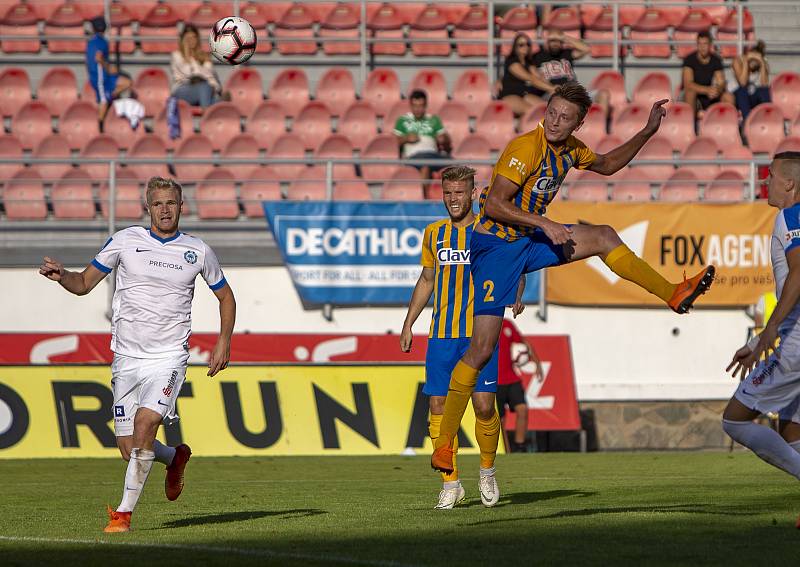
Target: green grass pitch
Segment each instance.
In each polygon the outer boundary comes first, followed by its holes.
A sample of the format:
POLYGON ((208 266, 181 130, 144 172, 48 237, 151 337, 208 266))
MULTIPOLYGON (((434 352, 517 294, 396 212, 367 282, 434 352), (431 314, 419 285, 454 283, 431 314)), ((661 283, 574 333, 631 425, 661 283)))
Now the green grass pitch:
POLYGON ((357 457, 193 458, 187 469, 187 485, 179 501, 167 502, 163 494, 163 466, 156 463, 133 519, 133 533, 104 535, 105 503, 118 504, 125 468, 121 460, 64 460, 0 461, 0 563, 4 565, 101 565, 115 567, 130 565, 395 565, 399 566, 506 565, 800 565, 800 532, 793 527, 800 508, 800 484, 746 453, 632 453, 503 455, 498 458, 498 478, 503 497, 493 510, 482 507, 477 491, 477 457, 459 458, 468 499, 452 511, 433 511, 440 484, 424 457, 357 457))

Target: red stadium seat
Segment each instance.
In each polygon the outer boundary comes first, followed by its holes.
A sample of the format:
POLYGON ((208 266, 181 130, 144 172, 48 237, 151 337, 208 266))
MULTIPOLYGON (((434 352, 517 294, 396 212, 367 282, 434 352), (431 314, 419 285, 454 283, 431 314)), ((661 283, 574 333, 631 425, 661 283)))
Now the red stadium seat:
POLYGON ((625 201, 646 202, 652 200, 652 191, 650 185, 650 179, 646 172, 641 168, 625 168, 620 176, 615 178, 611 193, 611 199, 614 201, 625 201))
POLYGON ((516 135, 514 128, 513 113, 510 108, 501 101, 496 101, 488 105, 476 123, 476 132, 486 137, 490 144, 493 150, 502 150, 516 135))
POLYGON ((613 134, 609 134, 601 139, 594 150, 596 154, 604 154, 609 152, 622 145, 624 141, 617 135, 613 134))
POLYGON ((493 167, 490 165, 475 163, 475 160, 486 160, 491 158, 491 149, 489 141, 484 137, 478 134, 474 134, 466 137, 460 144, 456 146, 453 155, 454 159, 466 161, 476 170, 475 181, 476 186, 482 187, 490 181, 493 167))
POLYGON ((47 42, 48 51, 52 53, 84 53, 86 46, 83 24, 84 17, 79 5, 67 2, 57 7, 55 11, 46 19, 44 34, 48 37, 47 42), (51 36, 76 36, 75 39, 51 39, 51 36))
POLYGON ((406 2, 394 4, 397 9, 402 22, 406 24, 411 24, 418 18, 419 14, 425 10, 429 5, 424 2, 411 2, 405 3, 406 2))
MULTIPOLYGON (((58 134, 51 134, 43 139, 37 146, 33 152, 32 157, 38 159, 69 159, 71 155, 70 147, 66 139, 62 136, 58 134)), ((48 164, 37 164, 34 166, 45 182, 52 182, 60 178, 72 167, 70 163, 52 163, 48 164)))
MULTIPOLYGON (((738 10, 733 8, 724 15, 725 8, 721 7, 722 11, 719 15, 721 19, 717 34, 717 41, 736 41, 738 36, 738 10)), ((744 7, 742 17, 742 30, 746 41, 753 41, 754 20, 750 11, 744 7)), ((720 45, 720 55, 724 58, 731 58, 737 56, 737 46, 735 43, 728 45, 720 45)), ((716 16, 712 10, 712 19, 716 16)))
POLYGON ((22 0, 23 3, 29 3, 34 8, 34 12, 39 20, 48 20, 52 15, 64 2, 64 0, 36 0, 34 1, 22 0))
POLYGON ((532 107, 522 119, 520 123, 520 132, 527 132, 533 130, 540 124, 544 117, 547 105, 546 103, 541 103, 532 107))
POLYGON ((412 54, 417 57, 424 56, 433 56, 446 57, 450 55, 451 47, 449 42, 437 42, 433 43, 425 42, 426 39, 449 40, 447 29, 448 22, 446 14, 434 4, 429 4, 418 16, 412 25, 409 34, 412 54))
MULTIPOLYGON (((146 134, 137 140, 127 154, 126 158, 166 158, 167 154, 167 145, 161 137, 155 134, 146 134)), ((154 176, 169 177, 167 164, 148 163, 150 164, 128 164, 127 167, 138 179, 145 181, 154 176)))
POLYGON ((140 36, 151 36, 161 38, 152 40, 140 38, 142 54, 168 54, 177 48, 178 33, 176 26, 179 18, 175 11, 174 4, 158 4, 154 6, 140 23, 140 36))
POLYGON ((13 39, 13 36, 39 36, 37 24, 38 16, 32 5, 25 3, 20 3, 12 7, 7 11, 0 24, 0 35, 8 38, 0 41, 0 46, 4 53, 39 53, 41 46, 40 39, 13 39))
POLYGON ((306 4, 295 3, 287 10, 276 24, 273 33, 276 40, 276 46, 279 53, 283 55, 314 55, 317 51, 317 44, 313 34, 314 16, 306 4), (287 40, 305 39, 309 41, 286 41, 287 40))
POLYGON ((72 102, 78 99, 78 91, 76 78, 72 70, 67 67, 55 67, 48 70, 40 81, 37 91, 37 99, 45 104, 48 108, 52 116, 59 116, 67 109, 72 102))
POLYGON ((120 4, 120 5, 124 6, 134 19, 142 22, 148 14, 153 8, 157 4, 157 0, 116 0, 112 5, 120 4))
POLYGON ((800 112, 798 112, 797 117, 796 115, 794 119, 790 125, 790 132, 792 132, 796 134, 800 134, 800 112))
POLYGON ((173 149, 184 139, 194 133, 194 122, 192 108, 186 101, 179 99, 177 100, 180 125, 180 136, 175 139, 170 138, 169 133, 169 129, 166 118, 166 105, 160 112, 157 118, 153 123, 153 132, 160 137, 168 149, 173 149))
POLYGON ((246 216, 252 218, 259 218, 264 216, 263 208, 261 202, 265 200, 282 200, 282 196, 279 178, 277 174, 269 167, 261 166, 253 172, 248 180, 243 183, 240 189, 240 194, 241 200, 246 216))
POLYGON ((771 100, 781 111, 785 120, 793 120, 800 110, 800 74, 793 72, 782 72, 772 79, 770 87, 771 89, 771 100))
MULTIPOLYGON (((102 134, 94 137, 86 143, 81 153, 81 157, 86 158, 111 159, 119 159, 119 149, 113 138, 106 134, 102 134)), ((100 164, 84 164, 80 167, 92 178, 99 181, 108 179, 109 173, 109 165, 105 163, 100 164)), ((158 157, 166 157, 163 154, 158 157)))
POLYGON ((591 83, 591 90, 607 90, 610 95, 610 102, 612 107, 616 109, 622 109, 627 103, 627 97, 624 78, 618 71, 604 71, 595 76, 591 83))
POLYGON ((737 202, 744 200, 744 178, 734 171, 725 171, 718 174, 710 185, 705 189, 704 200, 707 201, 737 202))
POLYGON ((293 122, 292 132, 298 136, 303 141, 304 147, 308 150, 312 150, 316 149, 320 142, 331 133, 331 113, 323 102, 316 101, 311 101, 302 109, 293 122))
MULTIPOLYGON (((700 136, 693 141, 686 149, 681 156, 683 160, 711 160, 716 161, 719 148, 714 138, 704 136, 700 136)), ((681 167, 682 169, 691 170, 700 182, 707 182, 714 178, 719 172, 719 166, 716 164, 698 164, 696 165, 688 164, 681 167)))
MULTIPOLYGON (((273 145, 268 151, 267 158, 272 159, 286 158, 289 159, 303 159, 305 156, 305 148, 301 139, 295 134, 284 134, 277 139, 273 145)), ((306 167, 303 163, 289 163, 277 164, 271 164, 272 170, 279 176, 281 180, 290 180, 296 178, 306 167)))
POLYGON ((174 13, 177 18, 182 21, 189 22, 193 13, 197 10, 201 3, 200 0, 193 1, 191 0, 183 0, 176 2, 171 2, 174 13))
POLYGON ((677 41, 689 41, 684 45, 677 45, 677 53, 678 57, 683 58, 696 50, 696 37, 698 32, 703 31, 709 31, 713 23, 711 18, 705 9, 691 9, 684 13, 685 15, 677 26, 673 35, 673 39, 677 41))
MULTIPOLYGON (((348 138, 340 134, 332 134, 323 140, 315 152, 315 158, 320 159, 332 158, 333 159, 353 159, 353 146, 348 138)), ((352 164, 333 164, 333 175, 335 180, 345 180, 357 178, 354 165, 352 164)))
MULTIPOLYGON (((399 156, 399 146, 396 137, 392 134, 382 134, 375 137, 367 146, 361 154, 361 159, 389 159, 396 160, 399 156)), ((389 178, 397 170, 397 165, 383 164, 361 164, 362 176, 365 180, 372 181, 383 181, 389 178)))
POLYGON ((789 136, 780 141, 780 142, 774 151, 774 155, 782 152, 791 151, 796 152, 800 151, 800 136, 795 135, 793 136, 789 136))
POLYGON ((10 220, 44 220, 47 216, 47 206, 45 200, 44 187, 40 175, 31 169, 20 169, 6 182, 3 194, 3 202, 5 207, 6 217, 10 220))
POLYGON ((259 3, 254 2, 250 4, 257 6, 262 14, 266 19, 267 22, 276 23, 280 20, 284 13, 291 8, 293 2, 269 2, 265 3, 257 2, 259 3))
POLYGON ((245 122, 245 131, 254 136, 257 142, 258 148, 267 149, 271 147, 278 138, 286 132, 285 119, 285 111, 279 103, 270 100, 262 102, 245 122))
POLYGON ((375 55, 405 55, 406 47, 403 34, 403 19, 397 7, 393 5, 384 3, 380 7, 368 20, 367 27, 371 32, 373 38, 381 40, 388 39, 398 39, 402 41, 386 42, 371 43, 371 52, 375 55))
POLYGON ((241 121, 239 111, 233 103, 227 102, 220 102, 207 109, 201 120, 200 131, 211 141, 213 149, 220 151, 236 136, 241 133, 241 121))
POLYGON ((15 158, 19 158, 19 163, 8 163, 0 164, 0 179, 5 180, 11 178, 23 165, 22 159, 23 155, 23 150, 22 145, 18 139, 12 135, 0 135, 0 157, 7 159, 15 158))
POLYGON ((771 103, 765 103, 757 106, 752 110, 745 121, 743 132, 749 147, 753 153, 765 153, 772 154, 784 135, 783 114, 777 106, 771 103))
POLYGON ((649 108, 637 103, 633 102, 615 114, 612 124, 612 132, 623 140, 627 140, 637 133, 646 125, 650 112, 649 108))
POLYGON ((384 116, 389 109, 401 99, 400 90, 400 83, 397 74, 393 69, 387 68, 380 68, 372 70, 367 77, 361 94, 362 99, 370 103, 379 116, 384 116))
MULTIPOLYGON (((590 44, 590 54, 592 58, 613 57, 613 41, 615 33, 619 39, 622 39, 622 27, 631 25, 639 18, 644 11, 644 7, 631 13, 628 6, 620 6, 618 24, 615 30, 613 19, 613 8, 609 6, 603 8, 591 5, 581 6, 581 13, 585 28, 584 39, 591 41, 603 40, 608 43, 590 44), (591 15, 592 11, 588 8, 594 8, 594 16, 587 16, 587 10, 591 15)), ((620 46, 619 54, 624 57, 627 53, 625 46, 620 46)))
MULTIPOLYGON (((671 161, 673 158, 673 148, 669 140, 659 134, 649 139, 635 159, 658 160, 667 160, 671 161)), ((674 172, 674 167, 671 162, 663 165, 634 165, 631 168, 637 171, 642 171, 646 177, 655 181, 661 182, 671 177, 674 172)))
POLYGON ((137 76, 133 87, 138 100, 144 105, 146 116, 157 116, 164 107, 168 98, 170 97, 170 83, 169 78, 163 69, 156 67, 150 67, 142 70, 137 76))
POLYGON ((467 70, 459 75, 453 88, 453 101, 460 103, 466 108, 470 117, 477 117, 491 101, 491 88, 489 84, 488 78, 484 70, 467 70))
MULTIPOLYGON (((115 2, 110 5, 110 18, 111 36, 117 35, 119 38, 110 40, 110 48, 115 51, 119 48, 120 53, 125 54, 129 54, 134 52, 137 47, 133 38, 133 29, 131 24, 135 18, 127 6, 115 2), (121 38, 131 38, 129 39, 119 39, 121 38)), ((102 12, 102 9, 86 14, 86 17, 91 18, 102 12)), ((142 2, 138 4, 150 10, 146 3, 142 2)))
POLYGON ((295 117, 299 112, 309 101, 309 90, 307 77, 304 71, 298 68, 290 68, 282 71, 273 79, 269 91, 269 99, 277 102, 281 104, 289 116, 295 117))
POLYGON ((699 187, 696 175, 690 169, 682 168, 677 170, 661 188, 659 200, 667 202, 678 202, 695 201, 699 200, 699 187))
POLYGON ((672 98, 672 87, 670 79, 666 73, 660 72, 651 72, 640 79, 633 91, 632 102, 643 105, 649 109, 653 103, 659 100, 672 98))
MULTIPOLYGON (((118 167, 115 176, 115 218, 122 220, 133 220, 142 218, 144 208, 144 202, 140 182, 136 174, 129 170, 118 167)), ((98 195, 102 218, 108 218, 110 193, 108 183, 101 183, 98 195)))
POLYGON ((236 219, 239 215, 239 207, 236 194, 234 175, 226 169, 219 168, 210 172, 196 187, 195 196, 198 218, 203 219, 236 219))
MULTIPOLYGON (((258 142, 252 134, 239 134, 230 140, 221 154, 224 163, 229 159, 252 159, 257 160, 260 158, 260 154, 258 142)), ((229 169, 237 180, 242 181, 249 178, 251 174, 260 167, 257 162, 252 164, 230 164, 229 169)))
POLYGON ((511 42, 516 34, 520 32, 524 32, 530 34, 534 33, 538 24, 535 7, 523 6, 512 7, 502 18, 499 24, 500 30, 500 36, 503 41, 501 49, 502 56, 507 56, 511 51, 512 46, 511 42))
POLYGON ((214 168, 211 162, 213 150, 213 146, 210 140, 203 134, 190 134, 192 135, 182 137, 182 141, 175 152, 174 158, 181 159, 204 159, 207 163, 181 164, 175 163, 173 167, 176 173, 177 180, 182 183, 187 181, 191 182, 198 181, 206 177, 214 168))
POLYGON ((662 136, 669 140, 675 150, 683 152, 695 138, 694 125, 694 111, 686 102, 672 102, 667 105, 667 113, 663 120, 658 132, 660 136, 662 136))
POLYGON ((572 201, 606 201, 609 199, 608 182, 608 178, 594 172, 586 170, 581 172, 577 178, 569 184, 568 190, 566 197, 572 201))
POLYGON ((338 4, 329 12, 320 26, 319 38, 323 47, 323 52, 327 55, 358 55, 360 51, 359 26, 360 22, 360 6, 352 4, 338 4), (354 41, 327 41, 330 39, 351 39, 354 41))
MULTIPOLYGON (((726 0, 709 0, 709 3, 716 3, 716 6, 705 6, 704 8, 708 13, 714 25, 722 25, 728 15, 732 12, 736 13, 736 8, 728 9, 726 6, 726 0)), ((745 29, 748 31, 752 31, 752 19, 747 8, 744 8, 745 16, 745 29), (747 21, 749 15, 749 30, 747 27, 747 21)))
POLYGON ((351 180, 339 181, 337 180, 334 187, 333 199, 339 201, 369 201, 372 197, 368 186, 363 180, 351 180))
POLYGON ((268 23, 277 21, 285 10, 291 5, 291 3, 273 2, 266 4, 250 2, 240 7, 239 12, 240 16, 250 22, 256 32, 257 38, 257 44, 256 53, 270 53, 272 50, 272 44, 271 40, 268 36, 267 27, 268 23), (277 7, 277 11, 273 12, 277 7))
POLYGON ((323 102, 331 112, 333 116, 342 116, 343 114, 356 98, 355 93, 355 88, 352 75, 348 69, 335 67, 330 69, 323 74, 317 85, 316 100, 323 102))
POLYGON ((251 114, 259 105, 263 101, 262 84, 261 74, 256 69, 245 67, 239 67, 231 74, 225 84, 225 90, 230 91, 232 101, 239 110, 240 115, 247 116, 251 114))
POLYGON ((339 120, 337 128, 337 132, 347 137, 355 148, 360 150, 364 148, 370 140, 377 135, 377 117, 375 111, 368 102, 361 100, 353 103, 339 120))
POLYGON ((739 140, 738 110, 733 105, 726 103, 714 103, 706 111, 699 125, 699 131, 701 135, 708 136, 721 141, 739 140))
POLYGON ((663 11, 659 9, 650 7, 642 15, 631 27, 630 37, 632 40, 653 41, 661 42, 657 44, 642 44, 634 43, 632 47, 632 54, 638 58, 670 58, 671 52, 667 30, 668 23, 667 18, 663 11))
MULTIPOLYGON (((340 4, 334 1, 332 2, 318 2, 310 3, 307 5, 315 22, 323 22, 334 9, 340 4)), ((347 5, 351 7, 353 5, 347 5)))
POLYGON ((595 147, 606 134, 606 118, 604 110, 600 105, 592 104, 583 121, 583 125, 575 132, 575 136, 591 148, 595 147))
POLYGON ((95 218, 96 213, 93 194, 91 186, 92 180, 87 171, 80 169, 74 169, 64 174, 62 178, 55 183, 50 194, 55 219, 86 220, 95 218))
POLYGON ((409 101, 405 100, 401 100, 394 104, 384 117, 382 124, 382 133, 391 133, 394 129, 398 118, 407 114, 410 113, 410 108, 409 101))
POLYGON ((456 52, 461 57, 486 57, 488 54, 488 45, 487 41, 490 28, 488 21, 488 16, 486 7, 482 5, 475 5, 468 8, 468 10, 457 23, 453 31, 453 39, 456 46, 456 52), (464 40, 479 40, 483 43, 465 43, 464 40))
POLYGON ((20 108, 20 110, 12 117, 12 132, 22 143, 24 148, 31 149, 37 146, 46 137, 52 133, 50 112, 44 103, 37 101, 30 101, 20 108))
MULTIPOLYGON (((613 43, 615 32, 610 29, 609 31, 597 30, 587 30, 584 35, 584 39, 590 44, 590 56, 593 58, 609 58, 613 57, 613 43)), ((624 57, 627 53, 627 49, 624 45, 620 45, 619 51, 620 57, 624 57)), ((621 32, 616 32, 617 37, 620 41, 623 39, 621 32)))
POLYGON ((568 33, 579 33, 581 24, 578 6, 571 6, 569 7, 561 7, 553 9, 550 13, 543 27, 546 29, 556 29, 568 33))
POLYGON ((422 69, 414 75, 408 90, 409 95, 413 90, 420 89, 426 92, 428 99, 427 111, 431 114, 437 114, 442 105, 447 99, 447 84, 441 71, 434 69, 422 69))
MULTIPOLYGON (((753 160, 753 154, 748 148, 741 145, 733 144, 724 144, 722 148, 722 159, 753 160)), ((750 174, 750 166, 746 164, 735 165, 721 164, 720 165, 722 171, 735 171, 744 178, 748 178, 750 174)), ((800 145, 797 146, 800 150, 800 145)), ((775 152, 780 151, 780 148, 775 152)))
POLYGON ((326 182, 326 172, 324 167, 318 166, 313 166, 302 170, 295 180, 291 182, 287 191, 287 200, 311 200, 318 201, 326 200, 328 196, 326 182))
POLYGON ((103 132, 113 138, 117 143, 120 148, 125 149, 131 147, 136 140, 145 134, 145 127, 141 122, 135 130, 131 126, 130 121, 126 118, 117 115, 112 107, 107 114, 103 126, 103 132))
POLYGON ((420 201, 424 200, 424 196, 422 186, 422 182, 419 171, 412 167, 404 166, 397 169, 391 176, 388 182, 384 184, 383 190, 381 194, 381 199, 391 201, 420 201))
POLYGON ((27 73, 23 68, 11 67, 0 71, 0 109, 4 117, 10 117, 17 113, 32 98, 29 78, 27 73))
POLYGON ((438 114, 453 143, 453 146, 457 146, 470 132, 468 113, 467 109, 461 104, 457 102, 447 101, 441 108, 438 114))
POLYGON ((59 131, 67 140, 72 149, 80 149, 85 145, 86 141, 99 134, 97 109, 94 104, 84 101, 75 101, 64 111, 59 122, 59 131))

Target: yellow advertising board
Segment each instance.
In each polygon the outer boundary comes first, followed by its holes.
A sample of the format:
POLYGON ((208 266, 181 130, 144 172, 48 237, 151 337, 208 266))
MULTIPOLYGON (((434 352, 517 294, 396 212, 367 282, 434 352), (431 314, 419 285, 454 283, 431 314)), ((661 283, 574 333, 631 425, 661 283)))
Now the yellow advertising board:
MULTIPOLYGON (((431 451, 427 432, 427 397, 422 394, 423 366, 314 366, 232 366, 213 379, 206 377, 207 367, 190 367, 178 403, 179 423, 162 429, 159 437, 171 445, 187 442, 196 456, 260 455, 358 455, 399 454, 410 449, 425 453, 431 451)), ((117 457, 113 430, 109 366, 0 366, 0 458, 73 457, 117 457)), ((461 450, 475 453, 474 416, 470 407, 462 425, 461 450)))
MULTIPOLYGON (((709 292, 698 301, 698 305, 719 307, 744 306, 756 303, 763 293, 775 289, 770 261, 770 241, 777 210, 762 202, 727 204, 690 203, 588 203, 557 201, 548 208, 548 218, 561 223, 585 223, 612 226, 631 249, 672 282, 680 281, 685 271, 689 277, 710 263, 717 267, 716 281, 709 292)), ((547 300, 554 303, 573 305, 630 306, 664 305, 661 300, 611 272, 598 257, 548 270, 546 283, 547 300)))

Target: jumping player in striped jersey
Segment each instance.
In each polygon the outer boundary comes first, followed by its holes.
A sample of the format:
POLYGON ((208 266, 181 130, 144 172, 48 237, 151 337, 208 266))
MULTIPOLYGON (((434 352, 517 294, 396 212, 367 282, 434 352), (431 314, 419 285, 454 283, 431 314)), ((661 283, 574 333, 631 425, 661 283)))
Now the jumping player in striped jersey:
POLYGON ((654 102, 646 126, 628 141, 606 154, 597 155, 572 134, 580 126, 592 102, 585 88, 576 82, 569 82, 557 87, 549 100, 543 121, 534 129, 512 140, 496 162, 490 185, 480 196, 480 217, 471 240, 471 268, 475 290, 473 332, 469 349, 453 370, 440 431, 431 462, 433 468, 446 472, 454 469, 452 443, 479 373, 487 364, 495 350, 506 305, 513 302, 516 285, 522 274, 595 256, 599 256, 612 271, 660 298, 677 313, 686 313, 700 294, 705 293, 713 281, 714 267, 708 266, 695 276, 678 284, 670 283, 629 249, 610 226, 563 225, 544 217, 547 206, 554 198, 570 168, 587 169, 603 175, 612 175, 627 165, 658 129, 666 112, 663 106, 668 100, 654 102))
MULTIPOLYGON (((472 207, 475 195, 474 180, 475 170, 465 166, 457 166, 446 169, 442 174, 443 200, 450 217, 432 223, 425 229, 422 246, 422 272, 413 292, 401 334, 401 350, 410 352, 412 344, 412 327, 433 293, 434 303, 426 355, 426 379, 423 392, 430 396, 430 410, 429 431, 432 443, 438 438, 444 405, 453 368, 467 350, 472 332, 474 295, 470 271, 470 242, 476 220, 472 207)), ((492 507, 500 497, 494 476, 494 462, 499 440, 500 426, 495 404, 498 375, 497 354, 496 348, 479 376, 471 397, 476 417, 475 434, 480 450, 480 475, 479 490, 483 504, 492 507)), ((436 509, 450 509, 465 498, 465 492, 460 482, 454 460, 453 470, 442 474, 443 484, 436 509)), ((525 280, 521 280, 514 306, 515 311, 521 311, 521 297, 525 280)), ((457 437, 454 441, 454 452, 457 448, 457 437)))

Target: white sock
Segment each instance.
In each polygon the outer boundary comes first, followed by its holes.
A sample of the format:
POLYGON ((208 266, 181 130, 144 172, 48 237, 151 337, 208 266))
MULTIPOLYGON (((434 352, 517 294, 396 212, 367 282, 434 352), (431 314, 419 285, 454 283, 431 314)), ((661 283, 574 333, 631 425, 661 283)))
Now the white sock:
POLYGON ((484 468, 480 467, 479 470, 480 476, 491 476, 495 474, 496 470, 495 466, 490 467, 492 468, 484 468))
POLYGON ((162 463, 168 466, 172 463, 176 452, 175 448, 162 444, 160 441, 156 440, 154 442, 154 447, 155 461, 162 463))
POLYGON ((732 439, 749 448, 764 461, 784 471, 800 480, 800 454, 775 431, 769 427, 759 425, 750 421, 744 422, 723 420, 723 429, 732 439))
POLYGON ((153 464, 155 456, 153 451, 134 448, 131 452, 125 477, 125 481, 123 497, 121 502, 117 509, 118 512, 132 512, 135 508, 153 464))
POLYGON ((457 488, 461 485, 460 481, 456 480, 457 481, 448 481, 443 483, 443 489, 445 490, 457 488))

